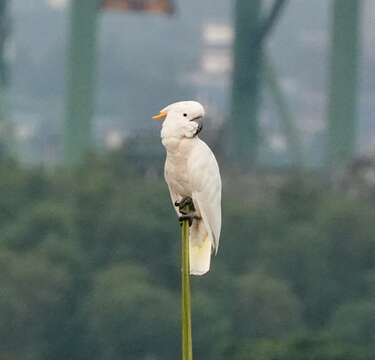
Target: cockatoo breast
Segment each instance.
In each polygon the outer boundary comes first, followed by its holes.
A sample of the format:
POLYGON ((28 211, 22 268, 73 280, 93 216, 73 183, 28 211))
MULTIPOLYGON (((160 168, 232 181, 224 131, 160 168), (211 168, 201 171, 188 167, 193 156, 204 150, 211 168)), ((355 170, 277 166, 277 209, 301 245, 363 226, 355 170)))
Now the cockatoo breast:
POLYGON ((185 138, 167 137, 163 137, 162 141, 167 153, 165 165, 165 174, 169 185, 176 193, 182 197, 187 196, 192 196, 192 189, 190 180, 188 174, 188 160, 191 154, 193 148, 197 142, 197 138, 185 138))

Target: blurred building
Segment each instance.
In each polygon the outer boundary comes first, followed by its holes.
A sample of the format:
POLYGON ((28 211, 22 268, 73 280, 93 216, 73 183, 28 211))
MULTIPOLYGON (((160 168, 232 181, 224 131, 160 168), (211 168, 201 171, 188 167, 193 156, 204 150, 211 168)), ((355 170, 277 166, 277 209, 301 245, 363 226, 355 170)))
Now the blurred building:
MULTIPOLYGON (((208 114, 218 125, 227 120, 232 59, 233 28, 231 6, 226 0, 186 1, 175 1, 177 10, 175 16, 167 17, 129 13, 114 13, 102 15, 99 26, 98 90, 96 95, 94 137, 101 147, 133 134, 152 129, 148 118, 163 105, 180 99, 197 98, 208 106, 208 114)), ((25 127, 35 128, 33 137, 18 137, 19 149, 27 149, 26 158, 35 150, 34 160, 39 158, 38 143, 61 150, 61 122, 63 118, 63 108, 67 35, 67 0, 12 0, 13 29, 12 33, 10 107, 14 115, 15 125, 31 123, 25 127), (38 121, 45 125, 38 126, 31 125, 38 121), (26 145, 35 135, 32 145, 26 145), (19 114, 23 114, 21 119, 16 119, 19 114)), ((311 1, 290 1, 271 37, 268 50, 275 66, 279 82, 302 137, 308 162, 319 164, 324 150, 327 70, 329 23, 328 3, 324 0, 311 1)), ((375 151, 374 138, 375 89, 374 72, 375 60, 373 15, 375 10, 373 1, 365 1, 362 37, 361 86, 359 113, 360 117, 360 152, 375 151)), ((268 96, 264 93, 261 112, 261 136, 270 161, 276 163, 286 156, 286 141, 277 112, 268 96)))

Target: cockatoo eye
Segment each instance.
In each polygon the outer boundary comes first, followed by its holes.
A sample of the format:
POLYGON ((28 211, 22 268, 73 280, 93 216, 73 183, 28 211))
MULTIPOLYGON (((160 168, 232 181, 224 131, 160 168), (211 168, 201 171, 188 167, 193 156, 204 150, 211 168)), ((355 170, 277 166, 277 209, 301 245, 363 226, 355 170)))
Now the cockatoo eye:
POLYGON ((187 117, 187 113, 184 113, 183 116, 186 117, 187 117))

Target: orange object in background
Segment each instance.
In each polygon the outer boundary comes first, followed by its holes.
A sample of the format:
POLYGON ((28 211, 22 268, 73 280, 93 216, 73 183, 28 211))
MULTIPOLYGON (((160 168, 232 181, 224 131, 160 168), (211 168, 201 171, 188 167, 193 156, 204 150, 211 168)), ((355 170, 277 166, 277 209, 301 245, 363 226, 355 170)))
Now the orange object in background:
POLYGON ((172 0, 103 0, 101 8, 105 10, 124 11, 141 11, 157 13, 163 13, 172 14, 174 11, 174 6, 172 0))

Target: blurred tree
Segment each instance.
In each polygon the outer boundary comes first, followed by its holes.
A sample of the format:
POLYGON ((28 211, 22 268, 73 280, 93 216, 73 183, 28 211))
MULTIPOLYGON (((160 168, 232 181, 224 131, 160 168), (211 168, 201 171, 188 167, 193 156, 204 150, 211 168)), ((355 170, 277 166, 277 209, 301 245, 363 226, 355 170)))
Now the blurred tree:
POLYGON ((48 349, 48 333, 55 327, 59 326, 60 312, 63 307, 63 302, 71 284, 71 278, 63 267, 54 265, 48 260, 34 254, 18 255, 12 252, 2 250, 0 257, 0 281, 1 285, 0 308, 0 316, 2 320, 0 327, 0 335, 2 340, 0 346, 0 357, 6 359, 41 359, 48 349))
POLYGON ((224 207, 226 210, 225 224, 222 236, 225 239, 236 239, 236 246, 233 247, 231 243, 222 242, 220 250, 225 254, 225 262, 236 275, 254 270, 258 267, 259 263, 263 261, 262 254, 272 238, 279 243, 283 236, 285 224, 281 212, 274 206, 265 206, 242 199, 243 203, 233 202, 225 203, 224 207))
MULTIPOLYGON (((179 351, 179 258, 178 224, 163 180, 155 174, 146 176, 143 168, 126 166, 124 152, 108 156, 88 158, 82 167, 68 172, 58 169, 52 175, 38 169, 23 169, 9 160, 0 160, 0 225, 0 318, 0 358, 21 360, 68 359, 175 359, 179 351)), ((330 360, 374 359, 372 318, 374 310, 371 302, 374 292, 375 257, 374 222, 375 212, 372 199, 347 197, 342 193, 336 193, 311 174, 300 177, 259 175, 257 182, 248 176, 225 179, 224 215, 221 247, 208 276, 193 279, 193 325, 196 356, 206 359, 271 360, 317 359, 330 360), (303 329, 306 335, 293 337, 303 329)))
POLYGON ((373 358, 374 352, 372 348, 363 348, 349 345, 344 342, 337 342, 328 337, 318 336, 316 337, 308 335, 304 337, 293 338, 289 341, 283 342, 271 340, 262 340, 255 343, 251 343, 239 353, 239 357, 234 360, 302 360, 350 360, 354 359, 359 360, 369 360, 373 358))
MULTIPOLYGON (((375 231, 373 223, 370 219, 375 216, 374 210, 370 204, 354 202, 327 194, 312 207, 306 203, 310 216, 304 218, 304 222, 296 222, 289 218, 280 231, 285 236, 272 239, 265 244, 264 252, 259 255, 263 257, 262 265, 270 272, 277 274, 289 280, 292 287, 304 303, 304 314, 305 320, 312 328, 320 328, 326 324, 330 315, 340 304, 358 296, 362 296, 370 289, 366 278, 362 274, 371 272, 375 265, 375 241, 373 235, 375 231)), ((299 208, 303 214, 303 200, 296 209, 295 203, 291 200, 289 210, 286 202, 283 203, 286 213, 299 208)))
POLYGON ((203 358, 209 360, 223 359, 232 340, 231 320, 230 313, 224 305, 223 307, 224 301, 218 302, 215 297, 215 293, 207 291, 193 291, 192 305, 193 309, 192 316, 194 353, 196 354, 195 358, 203 358))
POLYGON ((1 174, 0 179, 0 190, 2 194, 0 198, 0 224, 4 225, 8 222, 13 222, 21 212, 25 211, 28 206, 33 206, 37 201, 42 201, 51 195, 52 190, 49 181, 41 169, 34 169, 27 171, 20 168, 17 164, 12 161, 5 160, 0 163, 0 170, 1 174))
POLYGON ((83 310, 87 315, 88 339, 90 346, 93 351, 90 358, 107 360, 125 358, 131 360, 144 360, 157 358, 166 359, 175 359, 179 351, 179 303, 177 295, 152 283, 150 278, 144 269, 136 265, 117 265, 96 275, 92 292, 88 294, 83 310))
POLYGON ((284 281, 273 278, 268 275, 261 273, 250 273, 252 274, 240 276, 237 280, 235 294, 233 299, 234 309, 234 331, 237 336, 247 341, 252 338, 284 338, 300 329, 301 325, 301 305, 298 298, 284 281))
POLYGON ((55 239, 58 241, 63 241, 67 239, 72 239, 74 230, 73 226, 71 210, 62 204, 57 204, 53 201, 41 202, 27 208, 26 211, 22 211, 19 215, 16 223, 12 223, 3 229, 3 241, 12 249, 16 249, 22 251, 34 248, 38 244, 50 239, 55 239))
POLYGON ((297 176, 291 176, 283 183, 278 192, 277 201, 281 211, 286 221, 295 222, 311 221, 316 216, 324 191, 321 184, 318 184, 314 181, 297 176))
POLYGON ((375 343, 375 305, 373 299, 365 299, 341 305, 334 314, 329 327, 329 332, 336 338, 349 343, 355 343, 365 345, 375 343))

